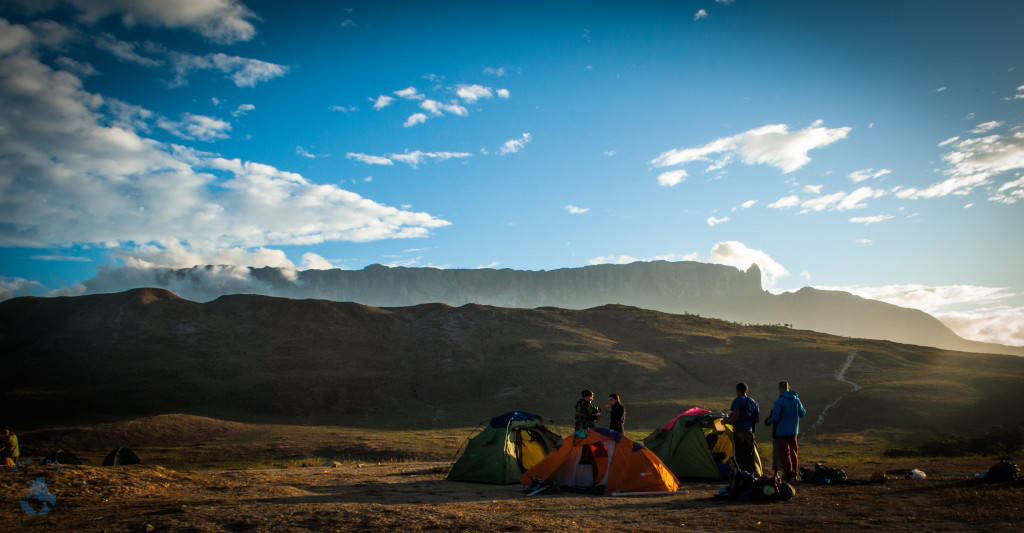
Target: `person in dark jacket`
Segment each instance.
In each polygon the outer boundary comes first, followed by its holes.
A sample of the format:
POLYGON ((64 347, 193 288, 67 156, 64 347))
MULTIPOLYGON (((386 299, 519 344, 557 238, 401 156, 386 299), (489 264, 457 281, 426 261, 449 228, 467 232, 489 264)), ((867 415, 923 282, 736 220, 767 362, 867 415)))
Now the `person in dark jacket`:
POLYGON ((600 410, 597 406, 593 405, 593 392, 589 390, 583 390, 581 393, 582 397, 575 405, 575 431, 582 429, 593 427, 600 416, 600 410))
POLYGON ((790 483, 796 481, 797 477, 798 461, 798 443, 799 419, 806 415, 806 411, 796 393, 790 390, 790 384, 786 381, 780 381, 778 387, 780 394, 773 407, 768 420, 776 424, 775 431, 775 444, 777 448, 783 473, 783 480, 790 483))
POLYGON ((613 393, 609 395, 609 403, 605 410, 610 412, 609 428, 615 431, 622 433, 624 432, 625 408, 620 399, 618 394, 613 393))
POLYGON ((741 382, 736 385, 737 395, 731 405, 731 414, 724 422, 733 426, 733 451, 736 462, 740 470, 755 473, 755 448, 754 427, 759 421, 759 407, 756 401, 747 396, 748 386, 741 382))

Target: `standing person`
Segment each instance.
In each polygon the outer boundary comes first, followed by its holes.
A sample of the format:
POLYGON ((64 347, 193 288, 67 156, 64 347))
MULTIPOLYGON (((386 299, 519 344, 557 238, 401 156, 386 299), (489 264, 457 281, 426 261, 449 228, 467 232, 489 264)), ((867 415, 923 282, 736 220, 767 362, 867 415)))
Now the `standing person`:
POLYGON ((609 428, 620 433, 624 433, 625 408, 620 399, 618 394, 613 393, 609 395, 609 403, 606 408, 610 413, 609 428))
POLYGON ((754 425, 759 422, 759 408, 757 402, 747 396, 748 386, 741 382, 736 385, 737 396, 732 403, 730 416, 724 422, 733 426, 733 452, 739 469, 755 474, 755 452, 754 425))
POLYGON ((779 381, 778 388, 780 394, 773 406, 772 412, 768 419, 776 424, 775 440, 783 473, 783 480, 787 482, 793 482, 797 480, 798 456, 798 441, 799 419, 806 415, 806 411, 796 393, 790 390, 790 384, 786 381, 779 381))
POLYGON ((5 429, 0 437, 0 457, 7 466, 14 466, 18 464, 20 454, 18 440, 16 436, 9 429, 5 429))
POLYGON ((583 390, 581 393, 582 397, 575 405, 575 430, 577 431, 581 429, 594 427, 595 423, 600 416, 600 409, 593 405, 593 392, 589 390, 583 390))

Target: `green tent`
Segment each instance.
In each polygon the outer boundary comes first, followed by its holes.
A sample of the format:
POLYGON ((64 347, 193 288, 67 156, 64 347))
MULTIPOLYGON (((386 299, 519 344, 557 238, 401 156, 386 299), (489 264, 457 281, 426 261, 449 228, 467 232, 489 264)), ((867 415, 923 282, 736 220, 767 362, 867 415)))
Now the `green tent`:
POLYGON ((447 477, 448 480, 501 484, 517 483, 520 475, 545 457, 562 439, 559 435, 546 428, 542 417, 517 410, 492 418, 486 427, 468 441, 463 452, 454 463, 447 477))
POLYGON ((140 464, 141 462, 137 455, 129 449, 123 447, 115 450, 108 454, 103 461, 102 466, 116 466, 123 465, 140 464))
POLYGON ((46 457, 45 460, 54 464, 67 465, 80 465, 83 463, 72 452, 61 449, 46 457))
MULTIPOLYGON (((721 418, 704 409, 694 408, 679 415, 663 426, 644 438, 643 443, 668 466, 669 470, 679 478, 694 478, 717 479, 728 475, 730 461, 733 457, 732 436, 732 426, 723 423, 721 418)), ((755 476, 761 476, 761 463, 755 446, 755 476)))

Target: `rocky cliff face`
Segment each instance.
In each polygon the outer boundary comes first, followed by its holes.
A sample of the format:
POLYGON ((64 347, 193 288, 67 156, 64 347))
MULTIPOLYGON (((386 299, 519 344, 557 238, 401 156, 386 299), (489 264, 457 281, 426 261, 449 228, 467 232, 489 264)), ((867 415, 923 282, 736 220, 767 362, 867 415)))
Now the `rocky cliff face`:
POLYGON ((794 293, 774 295, 762 290, 760 269, 754 264, 745 272, 732 267, 705 263, 653 261, 619 265, 601 265, 543 271, 476 269, 393 268, 373 264, 361 270, 317 270, 297 271, 274 268, 196 267, 189 269, 140 271, 137 277, 120 275, 116 284, 101 275, 87 283, 88 293, 113 292, 148 286, 167 289, 189 300, 208 301, 228 294, 259 294, 297 299, 321 299, 384 307, 399 307, 430 303, 459 306, 471 303, 511 308, 559 307, 569 309, 586 309, 608 304, 619 304, 677 314, 693 314, 752 324, 787 324, 797 329, 805 329, 846 336, 885 340, 966 351, 1024 355, 1024 349, 964 340, 927 313, 854 296, 847 293, 806 288, 794 293))
MULTIPOLYGON (((456 306, 472 303, 505 307, 532 308, 548 306, 579 309, 608 304, 620 304, 681 312, 715 303, 721 299, 757 298, 763 295, 758 267, 753 266, 746 273, 732 267, 693 262, 656 262, 625 265, 604 265, 547 271, 522 271, 507 269, 444 270, 428 268, 390 268, 375 264, 358 271, 329 270, 301 272, 289 296, 351 301, 377 306, 401 306, 438 302, 456 306)), ((252 274, 269 282, 276 272, 263 269, 252 274)))

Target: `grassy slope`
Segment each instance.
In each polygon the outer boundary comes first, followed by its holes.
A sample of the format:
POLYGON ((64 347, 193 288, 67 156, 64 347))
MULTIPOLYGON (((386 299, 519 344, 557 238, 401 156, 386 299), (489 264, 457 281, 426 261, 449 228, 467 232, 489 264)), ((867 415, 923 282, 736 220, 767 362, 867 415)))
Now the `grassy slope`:
POLYGON ((1024 379, 1024 358, 959 353, 892 343, 845 338, 773 326, 755 327, 687 315, 673 315, 621 306, 607 306, 581 311, 433 305, 382 309, 347 303, 232 295, 204 305, 179 299, 164 291, 132 291, 120 294, 58 299, 19 299, 0 303, 0 334, 5 342, 4 363, 18 379, 3 391, 21 427, 102 421, 172 412, 183 412, 253 422, 376 428, 385 432, 402 428, 445 428, 457 432, 501 412, 518 409, 544 413, 563 427, 571 421, 571 407, 582 387, 596 390, 601 404, 605 393, 621 393, 628 408, 627 428, 650 429, 694 404, 715 410, 728 408, 735 382, 747 381, 765 413, 771 407, 778 379, 790 380, 808 408, 807 428, 827 404, 853 387, 834 378, 851 353, 856 353, 845 378, 863 387, 836 404, 810 438, 836 446, 877 446, 882 442, 916 442, 929 435, 984 430, 995 424, 1014 425, 1024 417, 1024 406, 1014 400, 1024 379))

